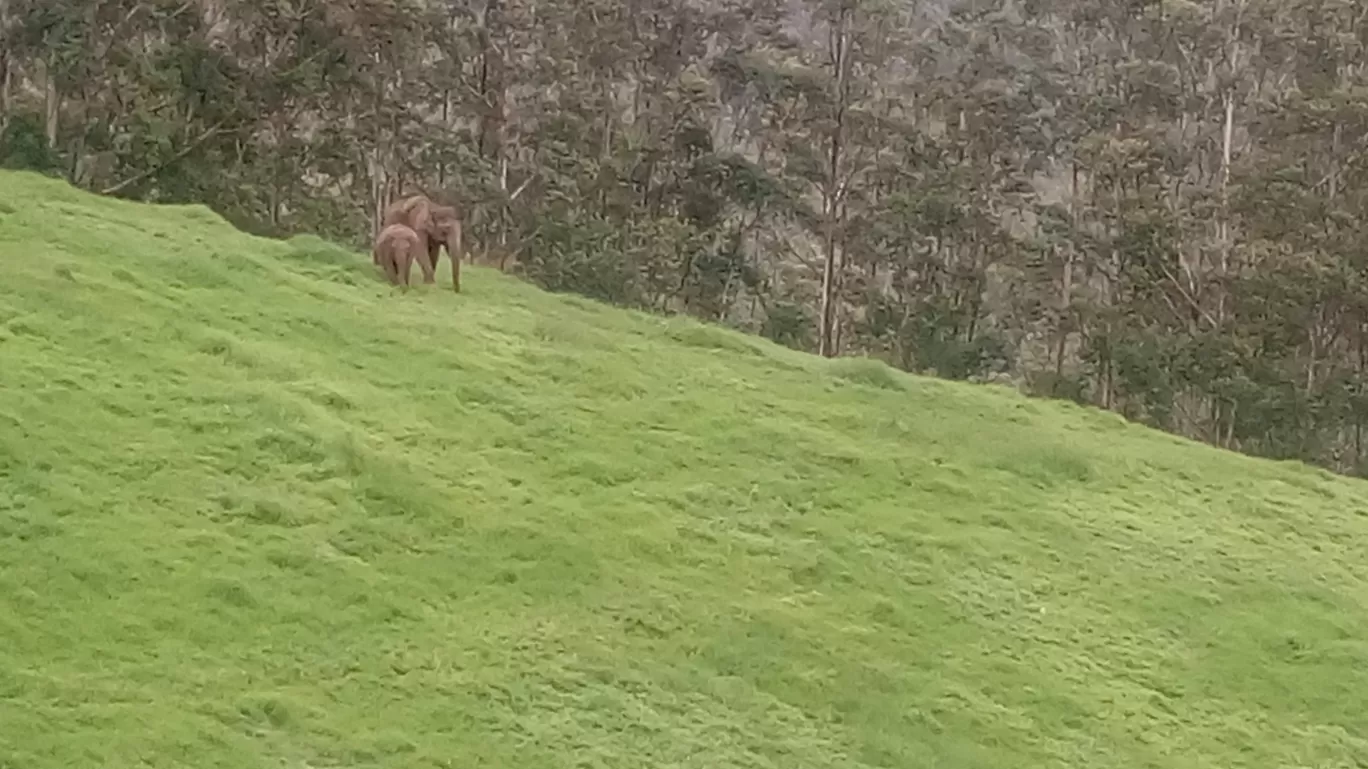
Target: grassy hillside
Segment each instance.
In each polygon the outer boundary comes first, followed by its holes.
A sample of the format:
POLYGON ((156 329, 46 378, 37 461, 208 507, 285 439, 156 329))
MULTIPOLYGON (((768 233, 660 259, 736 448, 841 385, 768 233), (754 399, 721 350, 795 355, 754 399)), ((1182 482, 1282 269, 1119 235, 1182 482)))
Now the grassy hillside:
POLYGON ((428 286, 401 297, 374 279, 368 258, 305 237, 284 243, 243 236, 201 207, 150 207, 89 196, 31 175, 0 174, 0 767, 692 767, 1003 767, 1354 767, 1368 763, 1368 487, 1298 466, 1241 458, 1127 424, 1110 415, 979 387, 912 378, 858 360, 829 363, 711 327, 629 313, 542 292, 489 270, 470 269, 463 295, 428 286))

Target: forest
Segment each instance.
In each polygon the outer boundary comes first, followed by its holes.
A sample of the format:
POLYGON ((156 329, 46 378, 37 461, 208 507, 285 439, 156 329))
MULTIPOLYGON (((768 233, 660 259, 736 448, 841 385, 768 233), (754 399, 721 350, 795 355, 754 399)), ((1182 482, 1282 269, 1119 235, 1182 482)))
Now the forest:
POLYGON ((1343 474, 1368 473, 1368 72, 1368 4, 1357 0, 1110 0, 309 0, 0 0, 0 167, 39 170, 95 192, 146 201, 204 203, 246 231, 274 237, 309 231, 365 250, 386 203, 415 190, 462 207, 478 258, 546 288, 658 313, 685 314, 826 356, 873 356, 913 373, 1008 384, 1034 394, 1094 405, 1173 433, 1248 454, 1306 461, 1343 474))

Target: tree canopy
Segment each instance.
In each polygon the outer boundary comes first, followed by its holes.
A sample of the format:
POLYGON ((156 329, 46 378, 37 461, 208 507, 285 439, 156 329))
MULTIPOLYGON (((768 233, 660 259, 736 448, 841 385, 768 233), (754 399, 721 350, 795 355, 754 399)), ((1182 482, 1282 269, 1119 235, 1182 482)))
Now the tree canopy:
POLYGON ((360 245, 372 235, 377 212, 396 195, 418 189, 466 207, 476 249, 542 286, 658 312, 692 314, 826 355, 874 355, 908 370, 966 379, 1011 381, 1033 392, 1094 404, 1167 430, 1252 454, 1306 460, 1344 473, 1365 474, 1368 379, 1368 6, 1348 0, 1176 0, 1083 4, 1046 0, 253 0, 0 0, 0 166, 42 169, 89 190, 151 201, 207 203, 243 228, 265 235, 309 231, 360 245))

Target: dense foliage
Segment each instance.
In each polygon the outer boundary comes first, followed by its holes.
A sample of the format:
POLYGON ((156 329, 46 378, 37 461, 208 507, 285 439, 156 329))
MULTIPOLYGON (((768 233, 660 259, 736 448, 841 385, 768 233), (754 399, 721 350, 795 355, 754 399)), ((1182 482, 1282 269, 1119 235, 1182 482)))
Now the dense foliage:
POLYGON ((203 201, 254 232, 313 231, 363 244, 379 207, 398 193, 419 188, 470 207, 474 240, 489 258, 545 286, 637 307, 712 319, 824 354, 875 354, 903 368, 959 378, 1014 380, 1032 391, 1092 403, 1175 432, 1254 454, 1305 459, 1344 472, 1364 474, 1368 334, 1368 6, 1352 0, 1231 0, 1077 3, 1054 0, 153 0, 0 0, 0 166, 47 169, 91 190, 155 201, 203 201))

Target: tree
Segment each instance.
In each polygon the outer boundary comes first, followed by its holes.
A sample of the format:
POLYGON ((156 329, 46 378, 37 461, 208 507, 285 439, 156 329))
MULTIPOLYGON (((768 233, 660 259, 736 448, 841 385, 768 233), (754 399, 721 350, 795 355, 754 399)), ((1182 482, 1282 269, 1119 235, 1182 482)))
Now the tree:
POLYGON ((1368 352, 1368 90, 1368 18, 1353 0, 1227 0, 1087 5, 1049 0, 836 0, 695 2, 572 0, 211 0, 0 0, 0 163, 60 174, 86 188, 137 199, 206 202, 243 227, 271 235, 310 230, 363 246, 392 196, 421 190, 469 209, 469 234, 489 260, 542 285, 663 313, 689 313, 824 355, 871 353, 905 369, 967 379, 1008 378, 1030 392, 1084 401, 1174 432, 1240 450, 1364 473, 1368 352))

